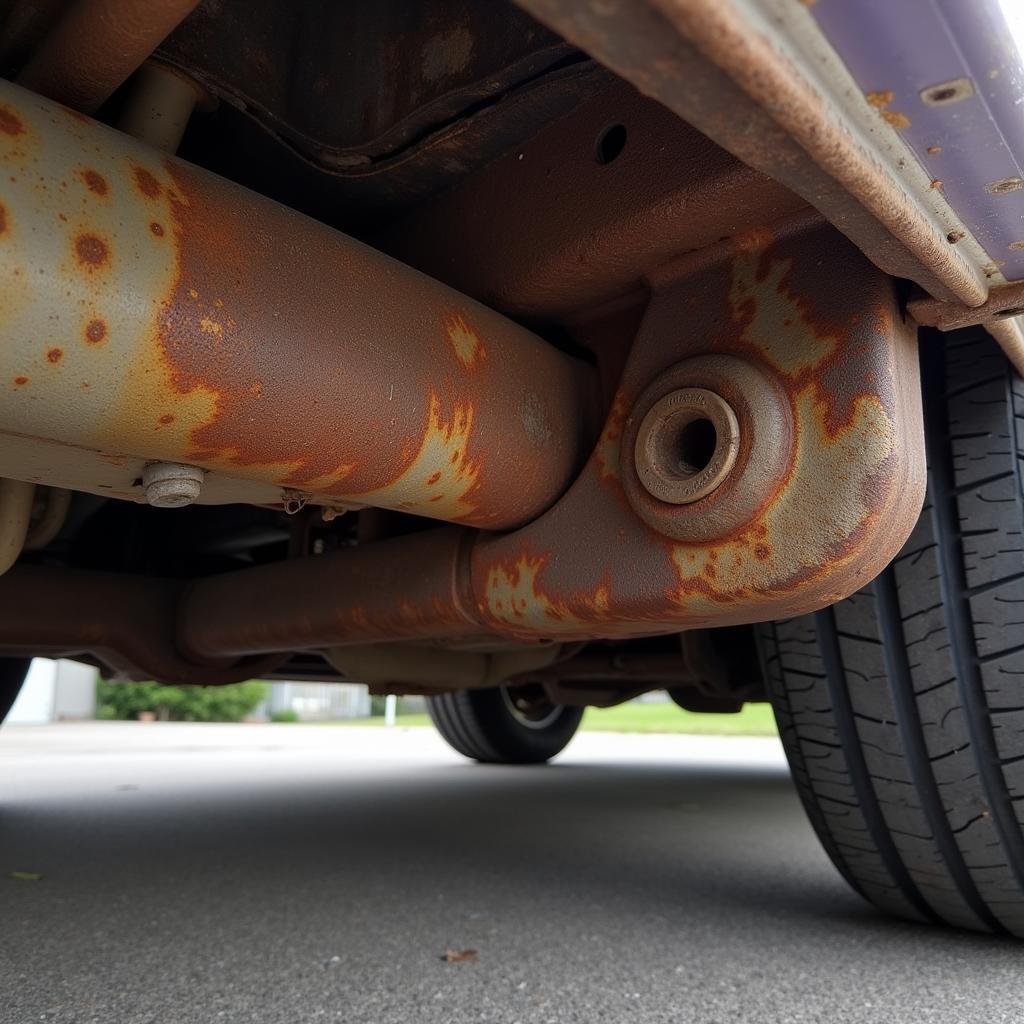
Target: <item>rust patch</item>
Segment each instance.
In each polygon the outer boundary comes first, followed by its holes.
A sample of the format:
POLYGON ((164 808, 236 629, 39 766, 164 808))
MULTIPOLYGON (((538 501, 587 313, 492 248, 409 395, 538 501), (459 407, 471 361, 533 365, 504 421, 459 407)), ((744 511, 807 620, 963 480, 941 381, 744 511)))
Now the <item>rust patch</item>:
POLYGON ((893 102, 895 95, 893 90, 880 90, 876 91, 870 91, 865 94, 865 98, 870 105, 880 110, 884 109, 893 102))
POLYGON ((99 196, 106 196, 109 190, 106 180, 101 174, 92 169, 86 169, 81 172, 82 179, 88 190, 99 196))
POLYGON ((895 95, 892 89, 867 92, 865 96, 868 103, 877 110, 885 121, 895 128, 904 129, 910 126, 911 121, 903 112, 888 110, 889 105, 894 101, 895 95))
POLYGON ((89 321, 85 330, 85 337, 88 344, 96 345, 102 343, 105 339, 107 335, 107 328, 106 324, 102 319, 94 318, 89 321))
POLYGON ((209 317, 202 317, 199 322, 200 330, 205 334, 213 335, 219 341, 223 340, 224 334, 224 327, 220 322, 216 321, 209 317))
POLYGON ((7 212, 5 206, 0 202, 0 236, 7 232, 7 212))
POLYGON ((47 361, 53 364, 60 362, 64 354, 62 349, 58 347, 53 347, 47 351, 46 355, 47 361))
POLYGON ((75 252, 78 263, 89 269, 95 269, 104 265, 109 260, 109 250, 107 244, 95 234, 82 234, 75 240, 75 252))
POLYGON ((20 387, 25 386, 29 381, 29 377, 21 375, 14 378, 14 382, 15 386, 20 387))
POLYGON ((445 327, 447 340, 452 347, 457 357, 464 367, 469 368, 476 362, 485 358, 486 352, 480 338, 460 314, 453 314, 446 322, 445 327))
POLYGON ((143 195, 150 199, 157 199, 161 194, 162 188, 156 177, 147 169, 137 165, 133 165, 133 174, 136 186, 143 195))
POLYGON ((174 415, 170 414, 165 414, 160 417, 158 422, 162 425, 169 425, 175 421, 174 415))
POLYGON ((11 110, 7 106, 0 104, 0 132, 9 136, 17 136, 24 133, 25 129, 23 124, 19 117, 11 110))
POLYGON ((595 451, 595 458, 602 480, 619 482, 620 447, 623 428, 632 400, 624 391, 618 391, 615 396, 605 425, 595 451))
POLYGON ((154 221, 150 223, 149 228, 152 234, 157 237, 163 237, 165 233, 164 227, 158 222, 154 221))
POLYGON ((528 626, 556 632, 601 622, 609 613, 612 604, 611 589, 607 578, 603 578, 591 589, 573 591, 568 601, 544 592, 540 578, 551 557, 523 551, 515 560, 502 561, 490 567, 485 584, 485 602, 495 619, 514 630, 528 626))
POLYGON ((910 118, 902 112, 884 110, 880 112, 885 121, 895 128, 900 129, 908 128, 911 124, 910 118))

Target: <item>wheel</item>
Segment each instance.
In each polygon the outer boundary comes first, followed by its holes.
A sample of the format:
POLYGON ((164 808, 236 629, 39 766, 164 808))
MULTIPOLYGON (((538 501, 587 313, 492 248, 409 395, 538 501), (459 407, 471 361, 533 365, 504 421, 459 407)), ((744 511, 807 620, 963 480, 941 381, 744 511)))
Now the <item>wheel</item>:
POLYGON ((427 707, 432 721, 448 744, 464 756, 486 763, 533 764, 547 761, 563 749, 575 733, 582 716, 582 708, 555 705, 549 702, 540 687, 530 686, 500 688, 460 691, 427 697, 427 707))
POLYGON ((26 677, 32 660, 28 658, 0 658, 0 724, 5 720, 19 693, 26 677))
POLYGON ((874 583, 848 599, 814 615, 760 627, 762 657, 779 727, 798 789, 823 846, 851 885, 876 905, 901 916, 1024 937, 1024 557, 1021 460, 1024 455, 1024 386, 993 342, 984 338, 924 341, 922 363, 930 483, 924 511, 906 547, 874 583))

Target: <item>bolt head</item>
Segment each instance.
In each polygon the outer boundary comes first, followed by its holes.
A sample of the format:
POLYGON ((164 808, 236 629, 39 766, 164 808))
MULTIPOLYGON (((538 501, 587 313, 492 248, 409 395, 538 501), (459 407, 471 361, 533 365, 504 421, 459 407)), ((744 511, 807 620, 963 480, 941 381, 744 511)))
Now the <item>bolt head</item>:
POLYGON ((180 508, 194 503, 200 495, 204 476, 204 471, 198 467, 175 463, 161 463, 148 464, 144 469, 142 480, 147 503, 154 507, 165 508, 180 508))

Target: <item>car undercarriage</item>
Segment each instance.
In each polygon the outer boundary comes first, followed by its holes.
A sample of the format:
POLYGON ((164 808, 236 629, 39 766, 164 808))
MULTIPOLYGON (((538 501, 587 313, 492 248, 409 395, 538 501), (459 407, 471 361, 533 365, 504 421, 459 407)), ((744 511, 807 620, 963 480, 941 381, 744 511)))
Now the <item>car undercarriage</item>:
POLYGON ((1000 5, 754 0, 277 2, 273 0, 25 0, 0 15, 0 395, 0 642, 12 701, 27 657, 83 660, 111 679, 214 685, 249 679, 356 680, 377 693, 424 694, 449 742, 477 760, 545 760, 569 740, 583 706, 608 706, 660 688, 687 710, 720 712, 771 699, 812 820, 841 871, 869 898, 902 914, 1024 935, 1024 838, 1014 761, 1022 730, 996 727, 992 714, 1016 707, 1004 676, 1017 673, 1010 607, 1023 572, 1017 423, 1024 356, 1024 126, 1017 124, 1024 71, 1000 5), (892 839, 899 784, 913 785, 927 850, 892 839), (967 862, 990 839, 1003 849, 1002 872, 979 879, 967 862), (950 750, 981 782, 946 783, 932 764, 950 750), (920 702, 949 682, 958 695, 946 714, 920 702), (927 47, 901 35, 910 18, 927 47))

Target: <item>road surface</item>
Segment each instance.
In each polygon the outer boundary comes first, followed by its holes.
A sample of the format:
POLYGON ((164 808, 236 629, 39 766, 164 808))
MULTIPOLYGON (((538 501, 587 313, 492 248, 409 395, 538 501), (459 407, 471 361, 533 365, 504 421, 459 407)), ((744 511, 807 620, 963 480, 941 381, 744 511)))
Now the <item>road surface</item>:
POLYGON ((847 889, 819 849, 792 790, 776 740, 583 734, 550 768, 494 768, 464 763, 427 730, 285 725, 250 726, 96 723, 0 729, 0 1021, 129 1024, 346 1022, 350 1024, 681 1022, 885 1022, 1019 1022, 1024 1020, 1024 949, 1022 945, 886 920, 847 889), (463 963, 442 960, 445 950, 477 950, 463 963))

